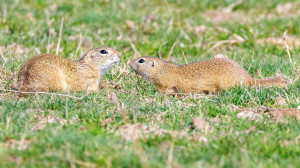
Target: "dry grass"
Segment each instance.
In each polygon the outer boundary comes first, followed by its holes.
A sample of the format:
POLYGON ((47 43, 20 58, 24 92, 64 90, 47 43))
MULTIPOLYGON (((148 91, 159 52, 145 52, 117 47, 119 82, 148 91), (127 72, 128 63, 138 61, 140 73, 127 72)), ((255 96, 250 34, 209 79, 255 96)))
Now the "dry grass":
MULTIPOLYGON (((285 41, 282 37, 269 37, 267 38, 257 39, 256 43, 263 46, 274 45, 282 49, 282 48, 286 48, 285 41)), ((286 36, 286 41, 289 47, 290 46, 292 48, 300 48, 300 38, 298 37, 288 36, 287 38, 286 36)))

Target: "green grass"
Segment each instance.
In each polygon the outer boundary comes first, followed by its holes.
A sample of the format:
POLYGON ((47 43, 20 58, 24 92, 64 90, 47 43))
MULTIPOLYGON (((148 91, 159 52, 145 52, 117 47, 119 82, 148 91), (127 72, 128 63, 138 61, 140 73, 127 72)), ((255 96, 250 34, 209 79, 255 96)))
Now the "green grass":
POLYGON ((284 48, 268 44, 262 46, 256 43, 257 39, 272 37, 281 37, 286 29, 291 36, 300 37, 299 22, 300 16, 295 13, 300 6, 299 1, 266 0, 260 1, 256 0, 246 1, 234 7, 229 19, 224 18, 222 22, 215 22, 208 13, 227 7, 236 1, 230 0, 215 1, 207 0, 181 1, 183 0, 147 1, 130 0, 120 1, 92 1, 78 0, 74 1, 36 0, 27 1, 5 0, 0 2, 0 57, 0 79, 1 83, 0 100, 0 167, 69 167, 73 166, 84 167, 267 167, 300 167, 300 122, 294 118, 284 122, 276 123, 265 114, 261 120, 253 121, 237 118, 241 108, 256 108, 262 105, 274 108, 300 108, 300 62, 299 45, 291 49, 292 64, 284 48), (273 77, 278 71, 293 81, 287 88, 254 88, 234 87, 214 95, 189 95, 178 97, 172 97, 160 94, 153 85, 129 71, 127 64, 136 57, 128 39, 129 38, 141 54, 166 58, 174 42, 177 42, 170 59, 173 63, 184 64, 186 60, 192 62, 212 58, 215 54, 222 53, 239 63, 255 78, 273 77), (55 54, 61 20, 64 16, 64 23, 59 55, 71 59, 78 59, 86 50, 104 45, 115 48, 122 53, 121 60, 118 66, 111 69, 102 80, 103 89, 96 93, 70 93, 81 100, 62 96, 48 95, 29 96, 19 99, 11 92, 3 90, 14 90, 16 85, 16 76, 22 64, 30 58, 38 54, 47 52, 49 33, 51 31, 50 52, 55 54), (194 130, 190 128, 192 119, 199 116, 211 124, 208 131, 194 130), (235 39, 236 34, 246 41, 236 44, 225 44, 211 50, 214 44, 222 40, 235 39), (278 4, 293 3, 292 8, 287 10, 288 14, 279 14, 275 11, 278 4), (284 98, 287 104, 280 106, 275 102, 278 97, 284 98), (109 117, 114 121, 101 128, 101 122, 109 117), (198 32, 194 30, 201 25, 205 25, 205 30, 198 32), (76 53, 80 35, 82 33, 82 44, 76 53), (144 21, 150 15, 155 15, 155 20, 144 21), (134 27, 128 25, 126 21, 133 21, 134 27), (110 100, 113 94, 117 96, 117 100, 110 100))

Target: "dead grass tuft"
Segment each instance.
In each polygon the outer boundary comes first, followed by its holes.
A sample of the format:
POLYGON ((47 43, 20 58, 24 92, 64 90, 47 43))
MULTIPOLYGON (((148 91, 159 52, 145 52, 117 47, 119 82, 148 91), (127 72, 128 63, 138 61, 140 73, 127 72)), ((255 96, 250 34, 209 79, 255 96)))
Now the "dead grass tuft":
POLYGON ((256 121, 263 119, 263 116, 261 114, 257 113, 256 109, 246 109, 242 111, 237 114, 237 118, 247 119, 251 121, 253 120, 256 121))
POLYGON ((300 135, 298 135, 295 139, 289 140, 285 139, 287 140, 281 140, 280 143, 282 145, 299 145, 300 143, 300 135))
MULTIPOLYGON (((280 109, 271 108, 263 106, 258 107, 260 108, 252 108, 244 109, 240 109, 241 113, 240 111, 237 115, 238 119, 239 118, 257 121, 263 119, 263 114, 268 116, 271 120, 273 120, 277 122, 286 121, 286 119, 296 118, 298 121, 300 118, 300 112, 296 109, 292 108, 280 109)), ((282 101, 281 99, 280 101, 282 101)))
POLYGON ((195 117, 197 118, 193 118, 192 121, 192 127, 195 129, 201 130, 205 132, 205 133, 209 132, 207 131, 210 130, 210 126, 208 122, 204 120, 200 117, 195 117))
POLYGON ((241 111, 237 114, 237 118, 247 119, 253 121, 251 120, 257 121, 263 119, 263 114, 265 114, 270 111, 272 110, 276 110, 274 108, 264 107, 266 106, 261 106, 257 108, 247 108, 249 109, 242 108, 238 108, 235 110, 241 111))
POLYGON ((117 135, 121 135, 125 140, 130 141, 136 140, 139 139, 146 139, 151 137, 169 135, 182 139, 183 138, 189 138, 188 131, 188 129, 183 130, 179 131, 174 131, 162 129, 155 125, 147 126, 143 124, 139 123, 137 124, 128 124, 122 127, 118 130, 116 132, 117 135))
POLYGON ((27 56, 29 54, 35 49, 31 48, 28 48, 20 44, 14 43, 11 44, 6 46, 0 46, 1 54, 2 59, 5 59, 5 61, 8 61, 8 56, 11 59, 18 59, 23 61, 27 56), (9 56, 12 55, 13 55, 13 57, 9 56))
POLYGON ((17 140, 9 138, 7 138, 5 142, 0 142, 0 148, 6 148, 15 150, 19 150, 19 151, 27 149, 29 145, 31 142, 31 140, 27 140, 23 138, 25 137, 22 137, 21 140, 17 140))
POLYGON ((161 136, 168 132, 167 131, 163 129, 161 129, 157 127, 150 127, 140 123, 136 124, 128 124, 120 128, 117 132, 117 134, 121 135, 125 140, 132 141, 132 140, 148 138, 150 136, 161 136))
POLYGON ((112 122, 114 121, 110 118, 108 118, 106 119, 101 121, 101 127, 106 127, 108 123, 112 122))
POLYGON ((278 4, 276 7, 276 13, 282 17, 296 17, 300 15, 299 3, 295 3, 290 2, 283 4, 278 4))
POLYGON ((245 23, 250 22, 250 18, 247 17, 247 13, 246 13, 243 11, 229 11, 223 8, 215 10, 208 10, 206 13, 206 18, 207 20, 216 24, 218 24, 228 22, 240 22, 245 23))
POLYGON ((228 60, 228 56, 223 54, 218 54, 213 57, 214 58, 227 58, 228 60))
POLYGON ((248 134, 255 131, 255 126, 250 127, 248 130, 246 130, 241 132, 237 131, 235 132, 236 136, 243 135, 244 134, 248 134))
POLYGON ((33 127, 32 125, 31 131, 37 131, 42 130, 49 124, 59 124, 59 128, 63 127, 64 126, 69 124, 69 123, 73 124, 78 120, 74 118, 69 120, 64 119, 60 117, 53 111, 49 111, 49 112, 45 117, 44 111, 41 113, 36 113, 36 111, 41 111, 37 109, 33 109, 31 110, 27 110, 26 113, 32 113, 33 117, 32 121, 33 123, 33 127))
POLYGON ((291 18, 295 18, 300 16, 300 3, 296 2, 290 2, 283 4, 278 4, 275 9, 270 11, 266 13, 261 12, 256 9, 252 9, 248 11, 238 10, 233 10, 236 6, 242 3, 242 0, 238 0, 237 2, 232 4, 227 7, 223 8, 219 8, 216 10, 209 10, 205 13, 205 17, 207 20, 216 24, 232 22, 247 23, 253 23, 258 22, 264 19, 268 19, 268 20, 277 18, 284 19, 291 18))
POLYGON ((275 100, 275 104, 279 106, 283 106, 288 104, 287 103, 285 99, 280 96, 279 98, 278 96, 275 100))
POLYGON ((233 11, 233 7, 234 8, 239 5, 244 1, 242 0, 238 0, 234 3, 233 3, 227 7, 223 8, 220 8, 216 10, 209 10, 206 12, 206 16, 207 20, 212 22, 215 23, 221 23, 231 21, 236 21, 247 22, 248 19, 247 18, 245 13, 241 11, 233 11))
POLYGON ((201 134, 197 133, 194 131, 192 135, 192 140, 202 143, 206 145, 208 144, 208 140, 207 137, 201 134))
POLYGON ((209 49, 210 51, 215 50, 215 49, 220 47, 224 45, 228 46, 229 47, 230 47, 235 44, 239 44, 245 42, 245 39, 242 37, 236 34, 232 34, 234 35, 232 36, 227 40, 223 40, 219 41, 212 43, 214 42, 209 43, 211 44, 213 43, 212 47, 209 49))
POLYGON ((292 108, 288 108, 286 109, 277 109, 273 111, 270 112, 270 115, 271 119, 276 121, 277 122, 281 122, 287 119, 293 118, 297 118, 295 119, 300 120, 300 112, 296 109, 292 108))
MULTIPOLYGON (((263 38, 256 40, 257 44, 263 46, 274 45, 282 49, 285 48, 286 48, 285 41, 282 37, 269 37, 267 38, 263 38)), ((300 46, 300 38, 295 37, 291 36, 288 36, 286 39, 286 43, 292 48, 299 48, 300 46)))
POLYGON ((203 32, 204 33, 206 31, 207 27, 206 25, 198 25, 193 27, 187 20, 186 22, 186 29, 190 32, 196 35, 197 36, 201 36, 203 32))

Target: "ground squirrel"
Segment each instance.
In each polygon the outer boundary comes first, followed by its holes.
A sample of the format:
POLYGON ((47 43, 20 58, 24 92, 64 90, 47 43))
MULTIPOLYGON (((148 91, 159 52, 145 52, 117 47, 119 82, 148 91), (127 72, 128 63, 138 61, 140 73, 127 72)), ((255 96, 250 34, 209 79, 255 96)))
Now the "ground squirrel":
POLYGON ((196 93, 205 92, 203 93, 213 92, 217 92, 223 89, 226 89, 236 84, 260 86, 258 85, 269 86, 275 85, 281 87, 287 84, 286 80, 282 77, 277 76, 273 78, 267 79, 254 79, 239 65, 235 62, 229 59, 221 58, 211 59, 184 65, 179 65, 168 63, 158 58, 145 56, 137 59, 130 63, 131 69, 141 76, 148 80, 155 85, 160 92, 167 94, 180 93, 180 92, 187 93, 193 92, 196 93))
POLYGON ((76 61, 72 61, 56 55, 48 54, 39 55, 32 58, 27 61, 22 67, 18 75, 18 88, 20 92, 34 92, 63 91, 97 91, 99 85, 100 79, 110 68, 119 62, 120 58, 120 54, 115 49, 107 47, 103 47, 101 48, 93 49, 86 52, 83 57, 76 61))

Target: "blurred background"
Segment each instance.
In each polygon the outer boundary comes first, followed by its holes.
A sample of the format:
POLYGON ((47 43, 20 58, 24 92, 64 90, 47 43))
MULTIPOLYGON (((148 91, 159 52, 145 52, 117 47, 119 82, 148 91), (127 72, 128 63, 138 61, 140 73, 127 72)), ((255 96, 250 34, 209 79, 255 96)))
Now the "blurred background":
POLYGON ((189 1, 177 0, 158 0, 151 1, 145 0, 141 1, 135 0, 106 0, 102 1, 84 0, 67 1, 57 0, 2 0, 0 4, 1 8, 0 27, 1 45, 2 50, 16 49, 13 45, 18 45, 16 53, 18 57, 17 62, 37 54, 46 52, 55 53, 57 45, 61 21, 64 17, 59 54, 72 59, 79 58, 79 54, 91 48, 105 45, 115 47, 123 54, 123 59, 131 58, 136 54, 129 43, 132 42, 141 55, 148 55, 166 57, 175 42, 173 53, 175 57, 182 56, 183 51, 191 61, 197 60, 208 55, 219 53, 228 53, 232 55, 250 53, 255 57, 260 56, 267 57, 271 54, 285 59, 285 46, 281 39, 286 30, 291 37, 287 40, 296 52, 299 47, 299 29, 300 2, 277 0, 271 1, 251 0, 247 1, 239 0, 222 0, 218 1, 204 0, 193 0, 189 1), (261 54, 267 50, 268 54, 261 54))

